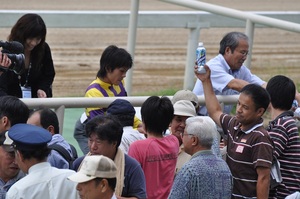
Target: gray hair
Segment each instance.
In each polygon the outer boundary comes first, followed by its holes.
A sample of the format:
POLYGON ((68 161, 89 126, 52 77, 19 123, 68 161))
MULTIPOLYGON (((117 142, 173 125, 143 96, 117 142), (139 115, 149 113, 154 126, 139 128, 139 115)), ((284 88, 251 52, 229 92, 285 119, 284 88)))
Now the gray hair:
POLYGON ((220 42, 220 46, 219 53, 223 55, 225 54, 225 50, 227 46, 228 47, 232 50, 230 51, 233 52, 239 44, 239 40, 245 40, 249 42, 249 40, 248 36, 243 33, 239 32, 230 32, 226 34, 220 42))
POLYGON ((216 126, 213 120, 208 116, 193 116, 195 117, 191 117, 186 120, 186 130, 187 134, 192 134, 199 138, 199 145, 200 145, 206 148, 211 148, 213 141, 216 136, 217 132, 216 126))

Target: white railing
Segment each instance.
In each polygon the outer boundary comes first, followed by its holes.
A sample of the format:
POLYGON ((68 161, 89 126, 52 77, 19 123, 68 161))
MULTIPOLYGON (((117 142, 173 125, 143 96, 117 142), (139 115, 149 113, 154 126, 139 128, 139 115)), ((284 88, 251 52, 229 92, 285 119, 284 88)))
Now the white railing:
MULTIPOLYGON (((82 97, 54 98, 28 98, 20 99, 31 109, 45 107, 54 108, 57 114, 59 121, 61 131, 63 128, 64 114, 65 108, 76 108, 99 107, 106 107, 117 98, 127 99, 132 105, 136 107, 141 107, 142 103, 150 96, 136 96, 134 97, 113 97, 91 98, 82 97)), ((217 96, 219 102, 226 104, 236 104, 238 97, 238 95, 232 95, 230 96, 217 96)), ((205 104, 205 100, 204 96, 198 96, 199 101, 201 106, 205 104)), ((174 96, 166 96, 171 99, 174 96)))

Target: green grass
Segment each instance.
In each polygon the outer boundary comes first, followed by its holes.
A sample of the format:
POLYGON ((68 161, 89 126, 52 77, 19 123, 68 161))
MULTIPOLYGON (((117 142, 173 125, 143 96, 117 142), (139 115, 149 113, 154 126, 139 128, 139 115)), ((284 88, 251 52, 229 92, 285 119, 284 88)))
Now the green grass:
POLYGON ((78 156, 82 156, 83 154, 79 147, 77 142, 73 136, 73 135, 75 124, 78 119, 84 111, 84 108, 67 108, 69 109, 65 109, 64 121, 63 128, 63 137, 77 149, 78 155, 78 156))

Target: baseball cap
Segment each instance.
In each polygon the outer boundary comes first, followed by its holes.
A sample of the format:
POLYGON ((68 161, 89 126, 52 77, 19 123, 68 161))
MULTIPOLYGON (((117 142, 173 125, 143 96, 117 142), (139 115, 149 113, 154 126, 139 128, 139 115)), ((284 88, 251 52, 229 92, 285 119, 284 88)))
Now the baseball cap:
POLYGON ((109 105, 107 109, 107 113, 113 115, 127 115, 127 114, 131 115, 135 115, 135 113, 136 113, 134 108, 130 102, 126 100, 122 99, 116 99, 109 105))
POLYGON ((10 152, 14 151, 14 149, 12 145, 13 143, 13 139, 12 141, 8 135, 8 131, 4 132, 6 133, 1 133, 0 136, 0 144, 4 149, 5 151, 10 152))
POLYGON ((192 92, 193 91, 187 90, 181 90, 177 91, 174 95, 172 99, 172 102, 174 105, 177 101, 182 100, 186 100, 191 101, 195 108, 198 108, 199 106, 199 101, 197 95, 192 92))
POLYGON ((79 171, 76 173, 68 177, 69 180, 79 183, 86 182, 92 180, 96 178, 116 178, 117 174, 117 169, 115 163, 109 158, 105 156, 101 155, 94 155, 90 156, 86 156, 83 160, 82 165, 79 171))
POLYGON ((14 124, 8 131, 8 136, 13 140, 13 144, 16 148, 20 150, 24 150, 28 151, 37 150, 45 146, 47 146, 47 143, 52 140, 52 135, 45 129, 41 127, 33 125, 27 124, 14 124))
POLYGON ((193 117, 191 116, 196 116, 196 112, 195 107, 192 103, 191 101, 187 100, 180 100, 178 101, 173 105, 174 109, 174 115, 184 116, 188 116, 193 117))

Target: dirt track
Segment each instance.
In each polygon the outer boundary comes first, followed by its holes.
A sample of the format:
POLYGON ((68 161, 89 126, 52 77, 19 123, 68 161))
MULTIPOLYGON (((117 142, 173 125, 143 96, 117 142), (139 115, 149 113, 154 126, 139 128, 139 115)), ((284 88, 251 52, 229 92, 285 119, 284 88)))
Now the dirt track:
MULTIPOLYGON (((114 44, 126 48, 127 38, 127 29, 48 29, 47 40, 51 47, 56 70, 56 75, 53 87, 54 89, 54 96, 83 96, 85 90, 88 85, 94 78, 99 66, 99 59, 102 51, 107 45, 114 44)), ((184 72, 188 34, 188 29, 139 29, 137 35, 136 51, 134 65, 132 95, 139 94, 148 91, 157 91, 165 89, 181 89, 183 85, 184 72)), ((290 76, 296 83, 300 83, 299 77, 300 71, 300 34, 269 28, 261 28, 255 30, 255 37, 252 56, 252 71, 265 80, 276 74, 282 74, 290 76)), ((117 0, 111 1, 97 0, 99 1, 89 0, 82 1, 76 0, 54 0, 40 3, 38 0, 13 0, 5 2, 6 5, 1 5, 2 9, 72 10, 130 10, 130 0, 117 0)), ((249 1, 231 0, 207 0, 206 2, 214 3, 232 8, 250 11, 248 10, 286 11, 291 10, 300 11, 300 6, 299 0, 291 0, 287 3, 283 0, 266 0, 262 2, 259 0, 249 1)), ((202 29, 199 40, 203 40, 208 53, 207 56, 208 60, 217 54, 220 40, 224 34, 237 29, 202 29)), ((168 4, 153 0, 140 0, 140 10, 190 10, 185 8, 168 4)), ((5 39, 11 29, 1 29, 0 34, 0 38, 5 39)), ((237 31, 244 32, 244 28, 237 31)))

